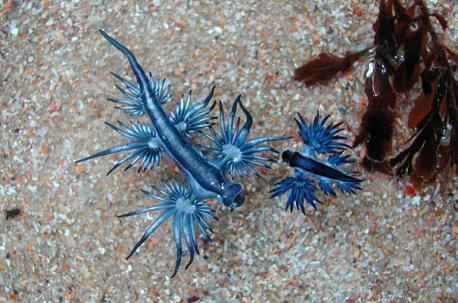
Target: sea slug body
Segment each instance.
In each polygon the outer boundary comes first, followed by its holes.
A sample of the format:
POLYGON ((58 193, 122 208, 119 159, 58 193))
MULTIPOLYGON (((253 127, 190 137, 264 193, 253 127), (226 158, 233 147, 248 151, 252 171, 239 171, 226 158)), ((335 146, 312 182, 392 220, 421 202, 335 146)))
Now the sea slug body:
POLYGON ((242 104, 240 96, 234 101, 226 124, 223 106, 220 101, 219 134, 213 127, 214 117, 207 116, 213 111, 215 104, 209 106, 215 90, 214 86, 205 100, 193 105, 191 91, 178 102, 175 112, 167 114, 161 106, 170 101, 171 96, 165 79, 157 80, 150 74, 146 74, 131 51, 101 29, 102 36, 127 58, 137 83, 132 82, 114 73, 113 74, 123 85, 116 85, 123 95, 121 99, 109 99, 117 108, 135 117, 147 116, 148 122, 131 122, 130 126, 118 120, 118 126, 106 123, 112 130, 131 141, 101 151, 77 161, 80 162, 115 153, 128 152, 125 156, 118 160, 108 172, 109 174, 122 165, 128 163, 124 171, 138 164, 138 171, 143 171, 160 164, 161 159, 165 154, 175 163, 187 180, 187 185, 170 180, 164 182, 163 188, 153 187, 153 191, 142 191, 149 197, 160 202, 158 204, 128 213, 119 217, 133 216, 149 212, 162 211, 144 233, 127 258, 131 257, 136 251, 161 224, 172 216, 173 234, 177 252, 173 277, 177 274, 182 258, 185 253, 182 246, 182 236, 185 241, 189 255, 189 261, 186 268, 193 262, 195 253, 199 254, 196 231, 200 232, 204 239, 211 240, 210 234, 213 230, 209 223, 209 219, 216 219, 214 212, 207 203, 209 199, 214 199, 226 207, 233 209, 241 206, 245 200, 245 193, 241 185, 233 180, 236 175, 258 174, 256 167, 270 168, 265 162, 276 162, 276 160, 260 153, 279 153, 265 143, 272 141, 285 140, 290 137, 274 136, 248 139, 253 122, 252 116, 242 104), (193 143, 192 138, 196 134, 200 134, 209 139, 210 143, 199 145, 193 143), (239 107, 245 116, 245 123, 241 126, 241 117, 236 117, 239 107), (202 148, 214 155, 214 159, 200 149, 202 148))
POLYGON ((290 167, 294 169, 294 174, 276 183, 274 188, 271 190, 272 198, 289 192, 286 205, 287 210, 293 211, 294 206, 305 214, 305 201, 316 209, 316 203, 321 203, 317 195, 318 188, 327 196, 336 196, 335 190, 354 194, 356 190, 360 189, 361 180, 355 177, 355 172, 345 167, 355 162, 343 152, 350 147, 342 142, 346 138, 338 134, 342 131, 341 124, 326 124, 330 116, 321 119, 318 112, 312 124, 308 124, 299 113, 299 120, 295 119, 299 129, 299 134, 304 144, 303 151, 297 151, 285 150, 282 154, 282 159, 290 167))

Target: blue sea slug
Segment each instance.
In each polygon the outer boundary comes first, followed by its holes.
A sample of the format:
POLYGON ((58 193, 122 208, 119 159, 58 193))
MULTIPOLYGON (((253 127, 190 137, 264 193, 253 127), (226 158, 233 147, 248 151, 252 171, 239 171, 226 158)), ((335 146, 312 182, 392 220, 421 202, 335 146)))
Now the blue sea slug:
POLYGON ((304 144, 303 151, 297 151, 285 150, 282 154, 282 160, 294 169, 294 174, 277 182, 271 192, 273 197, 279 196, 288 192, 288 196, 286 206, 287 210, 293 211, 294 206, 305 214, 305 201, 316 209, 316 203, 321 203, 317 195, 319 189, 327 196, 336 196, 335 190, 354 194, 356 190, 360 189, 361 180, 355 177, 355 172, 347 167, 355 161, 343 152, 350 147, 341 141, 347 138, 340 135, 342 128, 340 128, 342 123, 334 124, 326 124, 330 116, 320 119, 319 113, 317 113, 312 124, 308 124, 299 113, 299 119, 295 120, 299 128, 299 134, 304 144))
POLYGON ((253 122, 252 116, 241 102, 240 96, 234 101, 226 123, 222 102, 220 102, 219 133, 214 127, 214 117, 209 116, 216 106, 210 104, 215 88, 214 86, 206 99, 193 105, 191 91, 178 102, 175 112, 167 113, 161 107, 171 99, 166 80, 155 79, 151 74, 146 74, 131 51, 101 29, 102 36, 127 58, 135 78, 136 84, 114 73, 112 74, 123 84, 116 86, 123 96, 119 99, 109 99, 119 109, 135 117, 147 116, 146 122, 132 122, 128 124, 118 121, 118 125, 107 123, 109 127, 123 137, 128 138, 128 142, 103 150, 76 162, 81 162, 102 156, 117 153, 127 153, 115 162, 108 174, 126 163, 125 171, 138 164, 138 171, 143 171, 158 165, 165 154, 175 163, 187 180, 187 184, 182 184, 172 180, 165 181, 162 187, 153 187, 153 191, 143 191, 146 195, 160 203, 119 216, 123 217, 158 211, 162 213, 150 224, 127 258, 131 257, 157 228, 168 219, 172 217, 173 235, 177 249, 175 268, 172 277, 177 274, 183 255, 189 252, 189 261, 186 268, 193 262, 195 254, 200 254, 197 243, 198 231, 206 240, 211 240, 210 235, 213 231, 209 221, 216 218, 213 211, 207 203, 210 199, 214 199, 226 207, 233 209, 241 206, 245 200, 245 193, 241 185, 233 180, 236 175, 242 176, 251 174, 258 175, 256 167, 270 168, 267 163, 277 161, 264 153, 278 153, 275 149, 265 144, 271 141, 284 140, 290 137, 277 136, 253 138, 249 136, 253 122), (194 144, 192 138, 196 134, 200 134, 209 139, 209 144, 194 144), (240 107, 245 117, 243 125, 237 112, 240 107), (184 239, 188 250, 182 248, 182 238, 184 239))

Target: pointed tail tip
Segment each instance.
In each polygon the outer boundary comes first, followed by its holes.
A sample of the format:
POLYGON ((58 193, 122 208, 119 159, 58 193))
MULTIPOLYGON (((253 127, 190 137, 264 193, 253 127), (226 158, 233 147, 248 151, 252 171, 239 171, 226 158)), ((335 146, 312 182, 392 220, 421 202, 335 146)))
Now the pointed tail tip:
POLYGON ((106 38, 110 36, 102 29, 99 29, 98 31, 102 36, 106 38))
POLYGON ((74 164, 78 164, 92 159, 92 158, 91 156, 87 156, 89 157, 82 158, 74 161, 74 164))
POLYGON ((99 33, 111 44, 117 48, 119 43, 112 37, 102 29, 99 29, 99 33))
POLYGON ((135 252, 135 250, 132 250, 130 254, 125 258, 126 261, 130 259, 133 255, 135 252))
POLYGON ((110 42, 113 38, 109 35, 102 29, 98 29, 100 30, 98 31, 104 38, 110 42))

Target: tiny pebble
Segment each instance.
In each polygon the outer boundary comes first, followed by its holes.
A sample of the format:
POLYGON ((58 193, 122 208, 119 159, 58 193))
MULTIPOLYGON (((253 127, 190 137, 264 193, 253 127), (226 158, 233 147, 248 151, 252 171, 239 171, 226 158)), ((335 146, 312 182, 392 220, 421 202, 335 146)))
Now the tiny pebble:
POLYGON ((79 175, 81 175, 84 171, 84 166, 81 164, 77 164, 75 167, 75 172, 79 175))
POLYGON ((19 32, 19 29, 16 27, 12 27, 14 28, 10 28, 10 34, 15 37, 18 36, 19 32))

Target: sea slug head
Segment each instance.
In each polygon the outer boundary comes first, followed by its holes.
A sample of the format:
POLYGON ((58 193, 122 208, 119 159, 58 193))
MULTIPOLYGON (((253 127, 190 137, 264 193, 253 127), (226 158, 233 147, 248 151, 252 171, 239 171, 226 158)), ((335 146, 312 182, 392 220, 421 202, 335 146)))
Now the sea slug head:
POLYGON ((244 202, 245 198, 245 193, 242 188, 240 184, 236 183, 227 183, 221 188, 223 192, 222 197, 222 201, 225 206, 233 208, 237 208, 241 206, 244 202))

